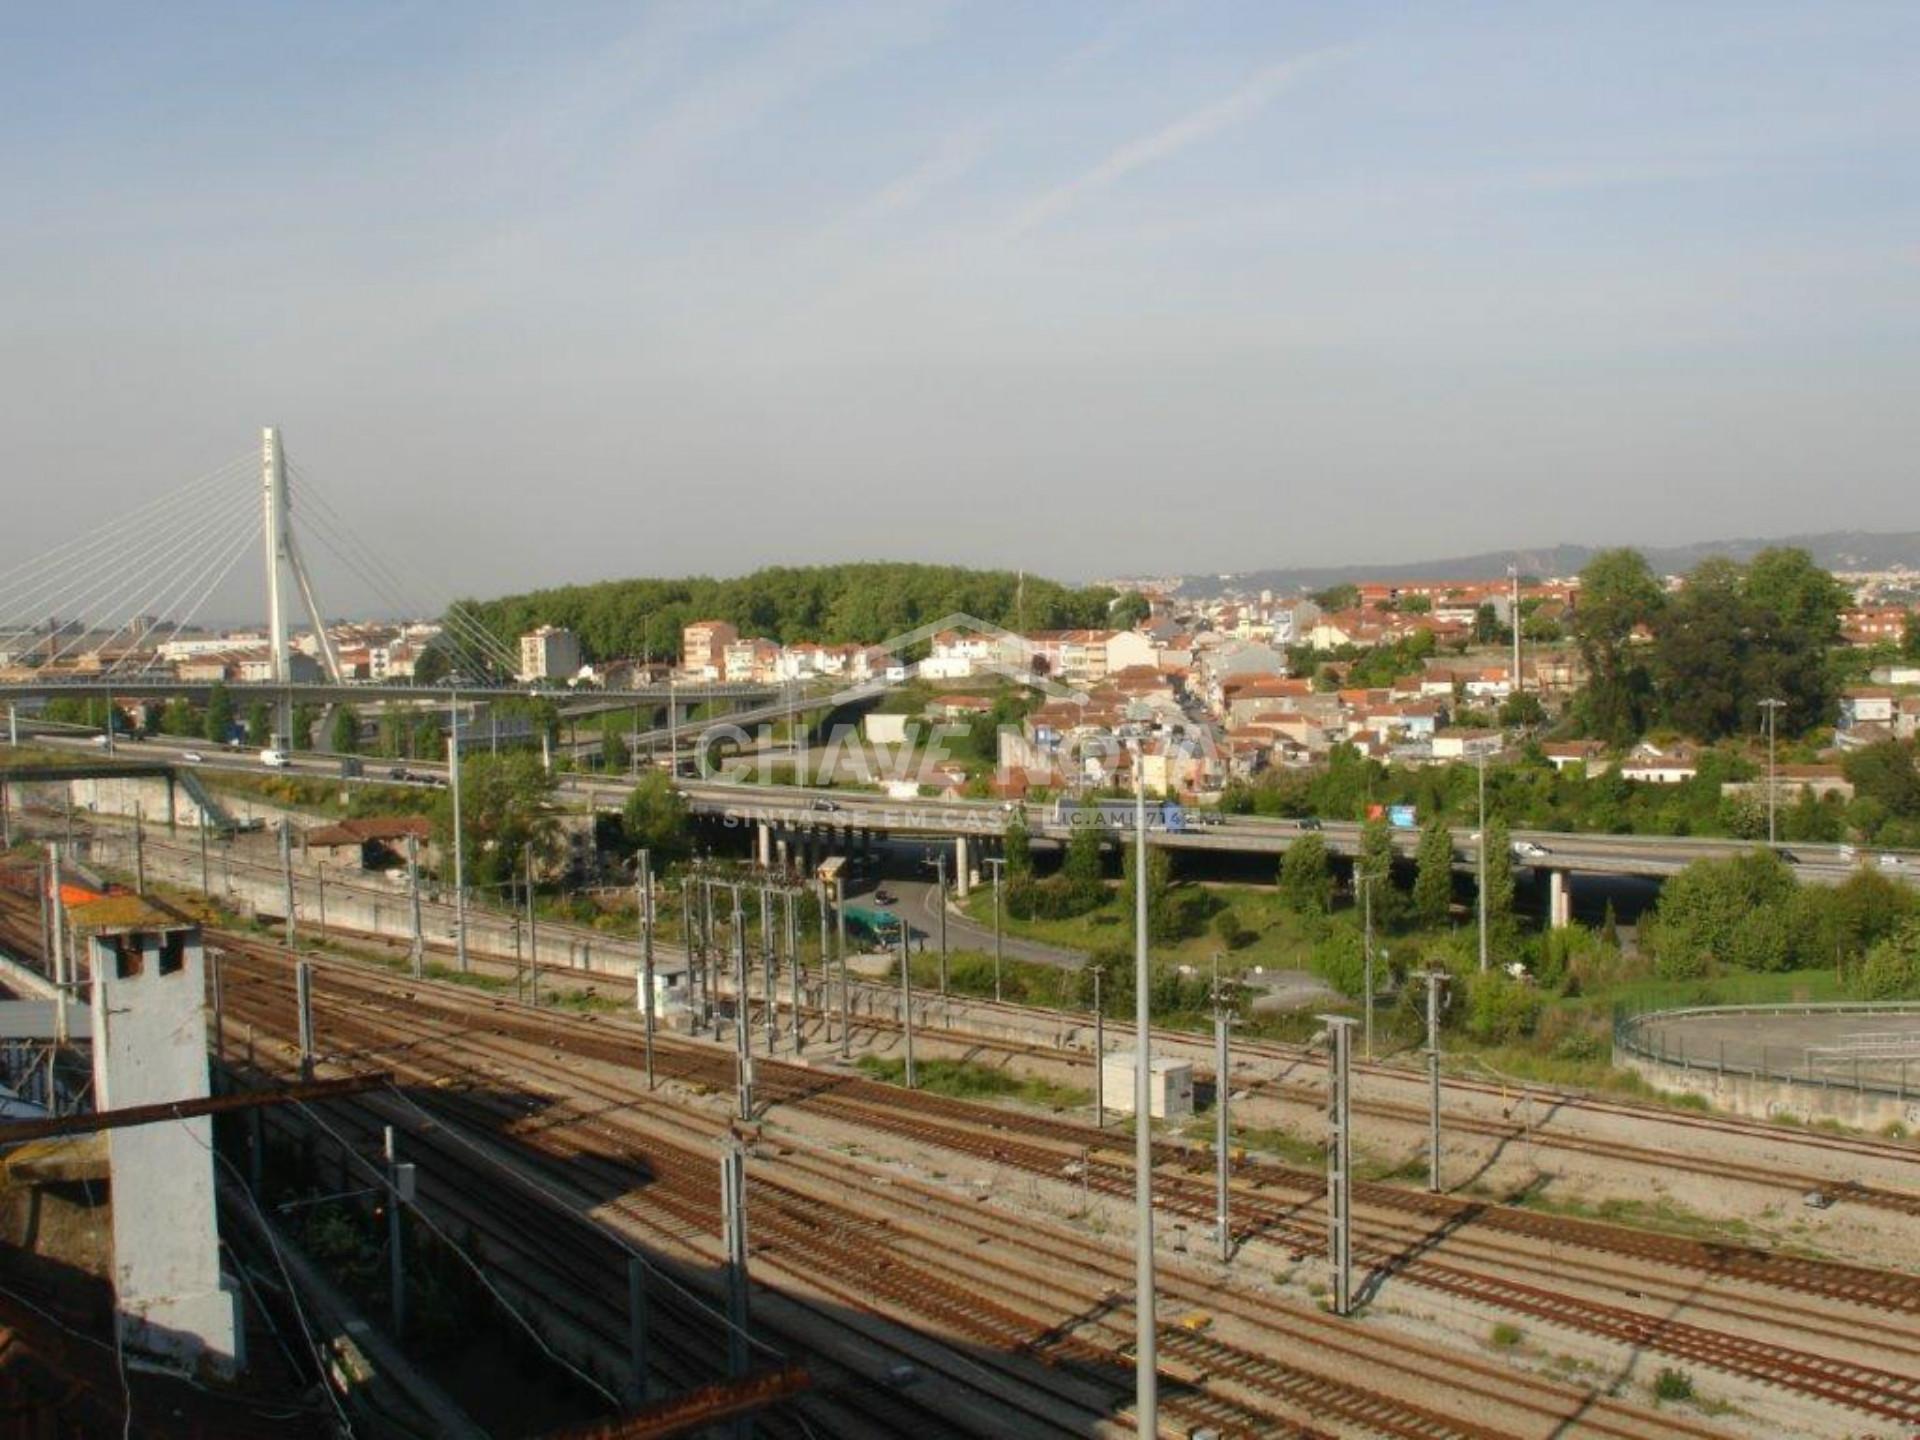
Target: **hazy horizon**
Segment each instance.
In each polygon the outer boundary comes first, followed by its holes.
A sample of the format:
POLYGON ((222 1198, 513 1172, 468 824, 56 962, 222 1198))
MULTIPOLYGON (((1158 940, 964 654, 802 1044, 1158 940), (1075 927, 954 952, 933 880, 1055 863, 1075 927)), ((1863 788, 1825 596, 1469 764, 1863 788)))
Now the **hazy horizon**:
MULTIPOLYGON (((1920 13, 1907 5, 1643 4, 1592 10, 1368 4, 1296 15, 1268 5, 858 3, 512 7, 238 6, 19 7, 0 19, 0 170, 12 202, 0 224, 3 570, 252 449, 270 423, 344 525, 398 570, 420 606, 576 581, 886 558, 1024 569, 1062 579, 1410 561, 1558 543, 1669 545, 1746 536, 1918 528, 1920 240, 1915 239, 1920 13)), ((308 542, 329 613, 383 609, 375 587, 308 542)), ((208 611, 253 613, 259 557, 246 552, 208 611)))

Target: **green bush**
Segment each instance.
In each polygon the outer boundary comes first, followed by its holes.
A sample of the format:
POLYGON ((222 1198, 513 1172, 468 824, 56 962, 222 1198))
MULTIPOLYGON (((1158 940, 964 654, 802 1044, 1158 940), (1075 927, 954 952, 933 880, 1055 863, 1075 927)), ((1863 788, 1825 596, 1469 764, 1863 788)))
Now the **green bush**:
POLYGON ((1467 983, 1467 1002, 1464 1023, 1469 1035, 1484 1043, 1512 1043, 1532 1035, 1544 1003, 1538 988, 1529 982, 1514 979, 1501 970, 1496 969, 1471 976, 1467 983))
POLYGON ((1691 1377, 1685 1372, 1668 1367, 1663 1367, 1653 1383, 1652 1390, 1656 1398, 1663 1401, 1683 1401, 1691 1399, 1694 1393, 1691 1377))
POLYGON ((1212 929, 1214 934, 1224 948, 1229 951, 1235 950, 1252 939, 1252 934, 1231 908, 1223 908, 1213 916, 1212 929))
POLYGON ((1920 998, 1920 919, 1909 919, 1893 934, 1874 945, 1849 980, 1848 990, 1858 998, 1865 1000, 1893 1000, 1920 998))

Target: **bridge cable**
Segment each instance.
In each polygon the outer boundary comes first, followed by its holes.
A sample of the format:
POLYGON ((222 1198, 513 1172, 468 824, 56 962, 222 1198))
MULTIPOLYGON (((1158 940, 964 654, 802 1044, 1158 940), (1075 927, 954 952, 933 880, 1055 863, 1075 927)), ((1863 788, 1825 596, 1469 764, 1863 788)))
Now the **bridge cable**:
MULTIPOLYGON (((200 569, 187 575, 184 581, 155 608, 154 613, 164 616, 170 611, 178 610, 178 617, 163 640, 156 642, 144 665, 128 674, 147 674, 159 662, 162 652, 196 616, 214 591, 226 578, 256 535, 249 515, 236 526, 232 525, 207 548, 209 557, 200 569), (190 596, 192 602, 183 610, 178 609, 190 596)), ((119 669, 133 657, 130 651, 109 667, 108 674, 124 673, 119 669)))

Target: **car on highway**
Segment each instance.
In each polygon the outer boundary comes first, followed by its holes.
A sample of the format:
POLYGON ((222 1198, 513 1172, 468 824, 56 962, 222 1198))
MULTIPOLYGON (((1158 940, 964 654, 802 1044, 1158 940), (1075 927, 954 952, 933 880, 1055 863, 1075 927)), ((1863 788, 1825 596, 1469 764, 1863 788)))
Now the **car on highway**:
POLYGON ((202 764, 205 757, 198 751, 188 750, 179 755, 182 762, 188 764, 202 764))
POLYGON ((1898 854, 1884 853, 1878 857, 1877 863, 1880 869, 1894 870, 1905 869, 1905 862, 1898 854))
POLYGON ((260 763, 271 768, 287 768, 290 764, 290 758, 287 753, 276 748, 267 748, 260 751, 259 756, 260 763))
POLYGON ((829 813, 837 813, 841 808, 835 801, 824 798, 815 798, 811 803, 809 808, 814 811, 829 813))
POLYGON ((1296 820, 1296 828, 1302 831, 1322 831, 1323 827, 1322 821, 1315 817, 1302 817, 1296 820))
POLYGON ((1528 860, 1544 859, 1552 855, 1550 849, 1536 842, 1524 840, 1517 840, 1512 843, 1511 850, 1515 857, 1528 860))

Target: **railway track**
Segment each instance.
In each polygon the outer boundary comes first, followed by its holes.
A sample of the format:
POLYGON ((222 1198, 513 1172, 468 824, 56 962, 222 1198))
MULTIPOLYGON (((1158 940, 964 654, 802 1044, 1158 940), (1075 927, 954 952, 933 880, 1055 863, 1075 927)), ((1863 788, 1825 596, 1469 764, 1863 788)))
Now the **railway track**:
MULTIPOLYGON (((1920 1392, 1901 1375, 1876 1367, 1829 1359, 1809 1360, 1784 1347, 1605 1305, 1428 1259, 1405 1262, 1404 1246, 1362 1254, 1380 1269, 1446 1293, 1621 1343, 1641 1346, 1884 1417, 1905 1420, 1920 1418, 1920 1392)), ((1099 1133, 1050 1118, 993 1110, 857 1080, 760 1062, 758 1083, 771 1101, 840 1115, 867 1130, 880 1129, 1036 1174, 1059 1175, 1061 1151, 1026 1142, 1045 1139, 1072 1149, 1102 1140, 1099 1133)), ((1874 1271, 1846 1272, 1836 1279, 1814 1261, 1768 1272, 1764 1252, 1752 1252, 1743 1278, 1788 1288, 1911 1313, 1911 1294, 1904 1277, 1881 1277, 1874 1271)), ((596 1027, 489 1005, 483 1028, 507 1035, 531 1025, 554 1054, 596 1058, 631 1069, 635 1060, 633 1043, 604 1034, 596 1027)), ((663 1044, 662 1072, 713 1088, 731 1087, 731 1059, 707 1047, 663 1044)), ((1236 1201, 1251 1232, 1279 1233, 1298 1244, 1318 1243, 1319 1229, 1298 1219, 1301 1202, 1260 1204, 1245 1195, 1236 1201)), ((1192 1154, 1165 1148, 1170 1180, 1161 1186, 1163 1208, 1204 1220, 1211 1215, 1211 1188, 1171 1170, 1192 1154)), ((1520 1212, 1529 1231, 1553 1231, 1570 1224, 1561 1239, 1592 1244, 1618 1229, 1520 1212)), ((1088 1165, 1088 1185, 1116 1194, 1131 1192, 1131 1169, 1096 1158, 1088 1165)), ((1663 1250, 1662 1263, 1703 1258, 1670 1237, 1647 1237, 1663 1250)), ((456 1012, 419 1015, 436 1034, 462 1022, 456 1012)), ((349 989, 356 983, 350 971, 339 976, 349 989)), ((415 995, 410 1003, 417 1011, 427 997, 415 995)))
MULTIPOLYGON (((1032 1266, 1021 1268, 988 1286, 978 1256, 950 1238, 940 1257, 921 1251, 906 1261, 891 1260, 876 1272, 874 1248, 880 1235, 897 1238, 895 1223, 839 1216, 833 1226, 860 1225, 855 1249, 821 1248, 821 1207, 818 1195, 767 1197, 753 1189, 754 1230, 776 1261, 797 1255, 834 1273, 857 1276, 859 1291, 871 1294, 878 1273, 883 1287, 899 1283, 898 1301, 934 1318, 986 1349, 1007 1348, 1043 1359, 1051 1369, 1082 1377, 1130 1373, 1125 1355, 1112 1343, 1096 1344, 1082 1325, 1060 1334, 1061 1298, 1053 1289, 1034 1294, 1032 1266), (771 1199, 777 1229, 769 1236, 759 1219, 771 1199), (796 1232, 786 1221, 797 1210, 811 1219, 811 1228, 796 1232)), ((1246 1387, 1245 1405, 1264 1395, 1255 1414, 1235 1417, 1220 1408, 1235 1403, 1208 1390, 1197 1398, 1176 1387, 1169 1397, 1175 1415, 1186 1413, 1193 1423, 1213 1424, 1227 1433, 1275 1433, 1274 1426, 1304 1404, 1309 1415, 1333 1415, 1332 1397, 1344 1393, 1352 1422, 1372 1433, 1416 1435, 1513 1433, 1420 1413, 1404 1401, 1354 1389, 1339 1392, 1340 1378, 1295 1367, 1293 1372, 1270 1356, 1215 1340, 1192 1342, 1170 1331, 1168 1343, 1174 1382, 1189 1365, 1205 1361, 1206 1374, 1235 1375, 1233 1394, 1246 1387)), ((560 1062, 574 1057, 565 1049, 552 1047, 553 1036, 521 1033, 516 1025, 500 1026, 500 1009, 487 1005, 465 1033, 448 1036, 442 1018, 409 1004, 405 1017, 395 1017, 390 1005, 371 1035, 360 1031, 361 1017, 350 1019, 333 1008, 339 1000, 331 985, 322 985, 334 1045, 359 1040, 376 1047, 383 1064, 407 1065, 419 1057, 420 1048, 476 1050, 484 1031, 499 1031, 497 1042, 513 1035, 514 1043, 496 1058, 522 1075, 551 1068, 549 1083, 579 1096, 589 1121, 607 1142, 633 1143, 624 1127, 642 1107, 656 1120, 666 1103, 630 1086, 605 1096, 574 1066, 560 1062)), ((1593 1405, 1616 1406, 1624 1418, 1592 1433, 1645 1434, 1644 1412, 1568 1388, 1542 1384, 1560 1421, 1593 1405)), ((521 1141, 565 1134, 574 1122, 544 1105, 512 1134, 521 1141)), ((653 1179, 635 1195, 654 1202, 661 1193, 661 1170, 654 1165, 655 1151, 650 1146, 645 1153, 653 1179)), ((687 1223, 711 1222, 713 1203, 710 1179, 687 1223)), ((281 1033, 287 1028, 291 1000, 283 980, 274 993, 281 1033)), ((712 1133, 720 1121, 681 1119, 674 1122, 712 1133)), ((943 1223, 965 1226, 973 1213, 963 1206, 943 1223)), ((1696 1428, 1674 1429, 1662 1422, 1656 1433, 1709 1433, 1696 1428)), ((675 1074, 686 1055, 675 1054, 662 1069, 675 1074)), ((1073 1317, 1086 1296, 1074 1296, 1065 1313, 1073 1317)), ((842 1173, 849 1169, 842 1157, 826 1162, 842 1173)), ((253 1023, 266 1024, 271 1010, 261 1012, 253 1023)), ((1447 1366, 1457 1363, 1453 1352, 1443 1352, 1447 1366)), ((631 1074, 630 1050, 621 1067, 631 1074)), ((1392 1349, 1405 1348, 1396 1337, 1392 1349)))

